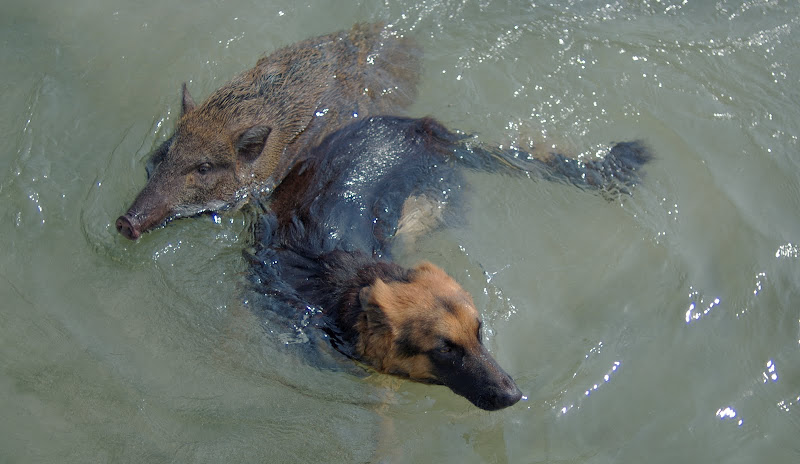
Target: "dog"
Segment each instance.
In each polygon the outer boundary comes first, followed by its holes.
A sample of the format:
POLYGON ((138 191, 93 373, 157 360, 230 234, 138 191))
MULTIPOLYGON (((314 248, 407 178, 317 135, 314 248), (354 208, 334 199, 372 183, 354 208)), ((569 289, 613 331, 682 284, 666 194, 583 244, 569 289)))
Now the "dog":
POLYGON ((480 314, 468 292, 439 267, 427 261, 409 269, 391 261, 391 244, 402 236, 422 234, 445 222, 447 214, 424 214, 426 210, 457 212, 462 206, 462 175, 464 168, 507 172, 551 180, 559 179, 584 187, 604 188, 612 184, 630 186, 638 180, 638 169, 650 156, 639 142, 616 145, 603 161, 580 163, 557 154, 540 161, 509 150, 488 150, 470 143, 469 137, 451 132, 431 118, 373 117, 356 122, 328 136, 304 161, 293 167, 280 185, 271 193, 270 201, 259 221, 254 252, 247 254, 252 266, 254 287, 271 301, 268 310, 307 312, 339 352, 381 373, 402 377, 417 382, 443 385, 481 409, 498 410, 515 404, 523 395, 513 379, 496 362, 482 343, 480 314), (433 220, 421 220, 416 216, 434 216, 433 220), (432 207, 418 209, 420 202, 432 207))

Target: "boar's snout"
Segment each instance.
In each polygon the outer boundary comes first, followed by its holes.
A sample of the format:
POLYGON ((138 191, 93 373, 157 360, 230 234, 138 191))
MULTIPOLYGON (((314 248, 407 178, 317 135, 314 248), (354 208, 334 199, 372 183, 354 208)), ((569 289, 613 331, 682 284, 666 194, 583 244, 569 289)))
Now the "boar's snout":
POLYGON ((140 192, 128 210, 116 220, 115 225, 118 232, 129 240, 136 240, 144 233, 162 223, 166 222, 173 211, 169 199, 176 197, 173 191, 165 191, 162 187, 164 183, 162 178, 153 175, 148 182, 144 189, 140 192))
POLYGON ((141 235, 167 219, 168 209, 164 208, 160 208, 156 210, 147 211, 140 213, 135 204, 128 212, 118 218, 115 223, 117 231, 126 238, 132 240, 137 240, 141 235))
POLYGON ((128 214, 121 216, 116 220, 116 228, 119 233, 128 239, 136 241, 140 237, 141 233, 139 221, 134 217, 128 214))

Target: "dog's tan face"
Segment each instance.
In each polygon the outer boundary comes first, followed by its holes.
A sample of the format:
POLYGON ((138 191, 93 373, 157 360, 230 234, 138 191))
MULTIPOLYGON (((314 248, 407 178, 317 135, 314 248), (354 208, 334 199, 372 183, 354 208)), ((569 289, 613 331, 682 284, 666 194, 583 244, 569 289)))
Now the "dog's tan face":
POLYGON ((441 269, 430 263, 423 263, 413 270, 410 282, 385 282, 379 279, 361 291, 360 298, 364 311, 356 327, 360 335, 357 351, 362 360, 381 372, 401 376, 417 381, 444 385, 482 409, 495 410, 510 406, 520 399, 521 393, 511 377, 500 367, 483 346, 480 333, 481 323, 480 316, 470 295, 441 269))

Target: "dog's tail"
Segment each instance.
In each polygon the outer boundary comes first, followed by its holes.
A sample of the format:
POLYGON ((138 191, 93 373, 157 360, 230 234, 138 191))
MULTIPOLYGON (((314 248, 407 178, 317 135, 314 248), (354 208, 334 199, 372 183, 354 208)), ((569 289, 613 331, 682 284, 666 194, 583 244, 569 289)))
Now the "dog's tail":
POLYGON ((538 175, 548 180, 564 181, 579 187, 630 194, 632 189, 641 180, 643 174, 642 166, 653 158, 649 149, 641 140, 616 143, 603 158, 588 160, 568 157, 558 153, 552 153, 544 160, 536 159, 525 153, 526 158, 522 159, 518 154, 507 151, 491 153, 496 157, 523 171, 538 175))
POLYGON ((468 168, 513 174, 527 175, 535 179, 565 182, 581 188, 596 189, 604 192, 630 194, 632 190, 643 178, 643 166, 654 158, 647 145, 639 140, 614 144, 604 157, 590 160, 569 157, 558 153, 550 153, 543 159, 537 158, 526 152, 515 149, 492 148, 470 143, 468 136, 460 140, 459 149, 455 150, 455 155, 461 164, 468 168))

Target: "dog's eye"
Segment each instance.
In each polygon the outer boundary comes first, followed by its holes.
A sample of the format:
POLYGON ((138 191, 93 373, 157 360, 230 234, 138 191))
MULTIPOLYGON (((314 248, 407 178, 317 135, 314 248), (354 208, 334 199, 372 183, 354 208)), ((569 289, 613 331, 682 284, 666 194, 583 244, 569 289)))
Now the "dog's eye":
POLYGON ((438 352, 444 354, 449 353, 453 350, 452 349, 449 345, 446 345, 437 349, 438 352))

